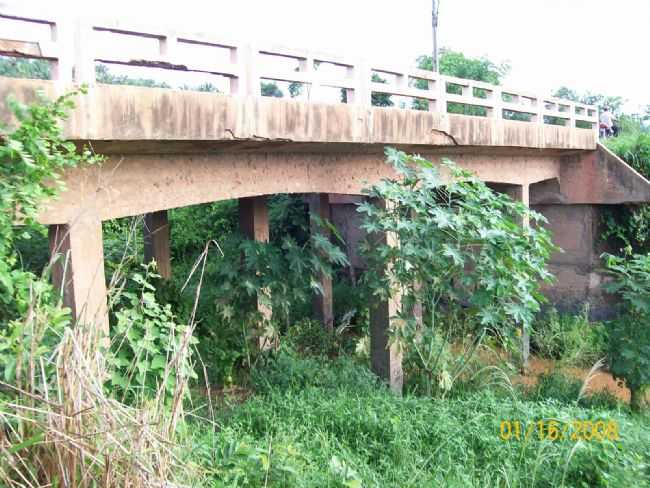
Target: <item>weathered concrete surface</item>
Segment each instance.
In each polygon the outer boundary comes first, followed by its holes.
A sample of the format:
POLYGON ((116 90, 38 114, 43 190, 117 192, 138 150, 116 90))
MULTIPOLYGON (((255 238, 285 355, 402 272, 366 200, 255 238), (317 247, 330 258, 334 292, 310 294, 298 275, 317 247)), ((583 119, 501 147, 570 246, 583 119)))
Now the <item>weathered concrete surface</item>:
POLYGON ((157 271, 161 278, 166 279, 171 279, 171 261, 170 238, 170 232, 167 210, 145 214, 143 225, 144 239, 144 258, 145 264, 155 260, 157 267, 157 271))
POLYGON ((650 182, 605 147, 599 143, 597 150, 573 156, 567 156, 561 167, 559 182, 562 203, 575 204, 612 204, 642 202, 650 202, 650 182))
POLYGON ((614 312, 613 308, 614 298, 604 292, 602 285, 608 278, 600 272, 602 264, 599 256, 607 249, 606 244, 599 241, 601 207, 594 205, 534 205, 533 209, 543 214, 548 220, 547 228, 552 231, 554 243, 562 248, 563 252, 554 253, 549 264, 549 269, 556 277, 556 281, 550 285, 544 285, 543 291, 558 310, 568 312, 578 312, 585 304, 589 305, 592 318, 597 319, 610 318, 614 312))
MULTIPOLYGON (((238 204, 239 229, 248 239, 260 242, 268 242, 270 235, 267 200, 267 197, 265 195, 239 199, 238 204)), ((268 289, 262 289, 257 292, 256 302, 257 308, 263 320, 270 320, 272 317, 272 309, 266 299, 268 295, 268 289)), ((257 332, 259 336, 258 344, 261 350, 265 350, 275 346, 275 338, 268 335, 264 329, 264 324, 257 324, 257 332)))
MULTIPOLYGON (((383 144, 398 145, 408 144, 427 145, 524 147, 542 149, 595 149, 596 141, 595 131, 591 130, 469 116, 387 108, 374 108, 345 104, 328 104, 262 97, 221 96, 216 94, 115 85, 95 85, 86 96, 78 97, 77 106, 66 127, 66 137, 73 140, 154 141, 266 141, 383 144)), ((20 100, 33 100, 35 89, 41 89, 50 96, 65 90, 65 86, 50 81, 1 78, 0 83, 0 99, 13 92, 20 100)), ((9 122, 8 112, 0 113, 0 121, 9 122)))
MULTIPOLYGON (((141 214, 214 201, 279 193, 342 193, 359 195, 364 187, 394 175, 391 167, 385 163, 382 152, 366 154, 360 153, 219 152, 215 154, 191 155, 130 155, 111 157, 101 165, 71 170, 64 175, 67 191, 46 206, 39 218, 43 224, 57 224, 70 222, 79 214, 90 210, 104 220, 141 214)), ((516 184, 524 184, 558 177, 560 169, 560 158, 551 156, 487 156, 458 154, 453 157, 458 164, 474 172, 483 180, 516 184)), ((440 155, 424 153, 433 161, 440 161, 440 155)))
POLYGON ((57 259, 53 274, 54 283, 62 292, 64 305, 70 307, 73 315, 81 326, 90 326, 90 330, 86 338, 98 344, 108 333, 107 291, 104 270, 104 257, 101 221, 91 211, 80 216, 68 224, 53 226, 49 229, 51 255, 57 259))

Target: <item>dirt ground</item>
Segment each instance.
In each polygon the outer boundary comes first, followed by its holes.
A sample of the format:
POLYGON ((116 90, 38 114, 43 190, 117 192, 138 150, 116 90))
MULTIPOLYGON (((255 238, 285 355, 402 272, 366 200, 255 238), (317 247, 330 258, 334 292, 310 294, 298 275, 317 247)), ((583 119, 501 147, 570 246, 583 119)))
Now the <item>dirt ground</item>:
MULTIPOLYGON (((589 373, 589 369, 573 367, 566 367, 558 366, 554 361, 530 356, 529 365, 529 371, 527 375, 515 377, 512 382, 517 382, 532 386, 536 383, 539 376, 545 373, 549 373, 557 368, 567 375, 581 381, 585 380, 589 373)), ((598 371, 591 379, 588 384, 586 391, 587 393, 602 392, 607 391, 619 398, 627 403, 630 401, 630 393, 629 389, 618 384, 611 374, 605 371, 598 371)), ((647 400, 650 401, 650 391, 647 395, 647 400)))

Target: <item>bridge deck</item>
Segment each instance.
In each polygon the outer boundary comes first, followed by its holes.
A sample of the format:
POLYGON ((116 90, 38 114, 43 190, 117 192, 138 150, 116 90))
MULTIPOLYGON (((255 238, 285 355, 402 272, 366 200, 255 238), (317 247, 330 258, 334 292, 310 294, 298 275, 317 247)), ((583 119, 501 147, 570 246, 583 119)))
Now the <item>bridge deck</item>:
POLYGON ((185 33, 170 29, 108 20, 62 19, 55 13, 22 11, 3 7, 0 13, 0 54, 44 59, 52 64, 53 81, 45 82, 1 80, 0 97, 10 92, 27 94, 35 86, 44 86, 48 93, 60 92, 73 84, 89 84, 91 94, 83 99, 68 128, 68 137, 81 140, 153 141, 221 141, 236 140, 334 143, 446 145, 578 149, 595 149, 597 141, 597 108, 502 86, 444 76, 424 70, 302 50, 224 39, 217 35, 185 33), (221 94, 96 84, 96 65, 101 64, 164 69, 180 77, 196 74, 212 76, 221 94), (292 83, 300 100, 261 98, 261 82, 292 83), (382 95, 400 108, 373 108, 372 97, 382 95), (458 106, 481 116, 454 115, 447 112, 458 106))
MULTIPOLYGON (((390 108, 362 107, 354 105, 319 103, 264 97, 245 97, 163 89, 98 84, 77 100, 78 107, 74 112, 66 128, 66 136, 73 140, 114 141, 141 143, 162 142, 154 148, 158 151, 171 146, 162 144, 175 141, 216 142, 242 141, 260 142, 345 144, 349 143, 434 146, 483 146, 581 150, 595 149, 596 135, 594 130, 482 117, 390 108)), ((65 88, 53 81, 1 78, 0 83, 0 97, 4 99, 9 94, 16 94, 24 100, 33 99, 37 88, 51 95, 65 88)), ((129 152, 135 150, 122 143, 121 150, 129 152)), ((9 122, 6 111, 0 117, 5 122, 9 122)))

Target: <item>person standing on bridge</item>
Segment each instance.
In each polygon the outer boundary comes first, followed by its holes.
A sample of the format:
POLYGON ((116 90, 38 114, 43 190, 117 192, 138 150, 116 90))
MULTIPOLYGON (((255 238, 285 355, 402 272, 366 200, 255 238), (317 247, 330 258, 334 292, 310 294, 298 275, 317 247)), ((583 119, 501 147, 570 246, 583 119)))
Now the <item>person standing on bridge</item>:
POLYGON ((600 130, 600 138, 611 137, 614 123, 614 120, 608 106, 605 106, 601 114, 599 119, 600 125, 599 124, 600 130))

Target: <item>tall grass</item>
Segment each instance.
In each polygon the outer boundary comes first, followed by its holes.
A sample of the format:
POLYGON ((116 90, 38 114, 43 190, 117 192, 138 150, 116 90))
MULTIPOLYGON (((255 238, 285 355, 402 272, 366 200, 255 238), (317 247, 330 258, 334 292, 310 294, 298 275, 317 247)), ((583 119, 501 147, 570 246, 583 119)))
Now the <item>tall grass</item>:
MULTIPOLYGON (((113 340, 109 349, 97 348, 98 340, 92 337, 96 328, 70 322, 67 311, 53 305, 47 294, 52 289, 48 283, 50 263, 42 278, 32 283, 31 304, 19 327, 14 327, 16 342, 25 345, 17 351, 15 380, 0 383, 0 485, 10 487, 161 487, 190 481, 197 475, 178 457, 183 447, 177 444, 179 427, 184 423, 184 405, 188 392, 190 360, 194 327, 193 319, 187 326, 170 329, 170 334, 176 336, 178 347, 165 357, 165 363, 152 393, 132 395, 128 401, 114 389, 107 387, 120 364, 110 359, 120 354, 120 344, 113 340)), ((110 281, 111 296, 116 297, 127 287, 124 272, 128 268, 129 256, 125 252, 110 281)), ((135 356, 130 364, 120 366, 132 372, 143 358, 135 356)), ((195 301, 195 308, 200 293, 202 276, 201 271, 195 301)), ((137 387, 128 383, 123 390, 137 387)), ((196 269, 203 271, 199 261, 196 269)))
POLYGON ((408 396, 395 397, 363 367, 345 357, 331 362, 314 359, 302 359, 286 349, 254 374, 254 384, 259 393, 245 403, 220 413, 219 422, 222 427, 217 433, 207 433, 197 424, 194 429, 195 455, 214 478, 204 481, 206 485, 249 487, 428 487, 566 487, 581 486, 598 487, 643 486, 650 477, 650 453, 647 448, 650 425, 647 419, 635 419, 619 411, 602 408, 585 408, 569 402, 541 399, 534 401, 487 389, 477 389, 444 399, 408 396), (501 419, 534 422, 543 419, 564 421, 597 419, 612 420, 618 423, 622 438, 621 442, 603 441, 542 441, 537 438, 505 441, 499 437, 501 419), (257 475, 270 465, 269 476, 257 475))

